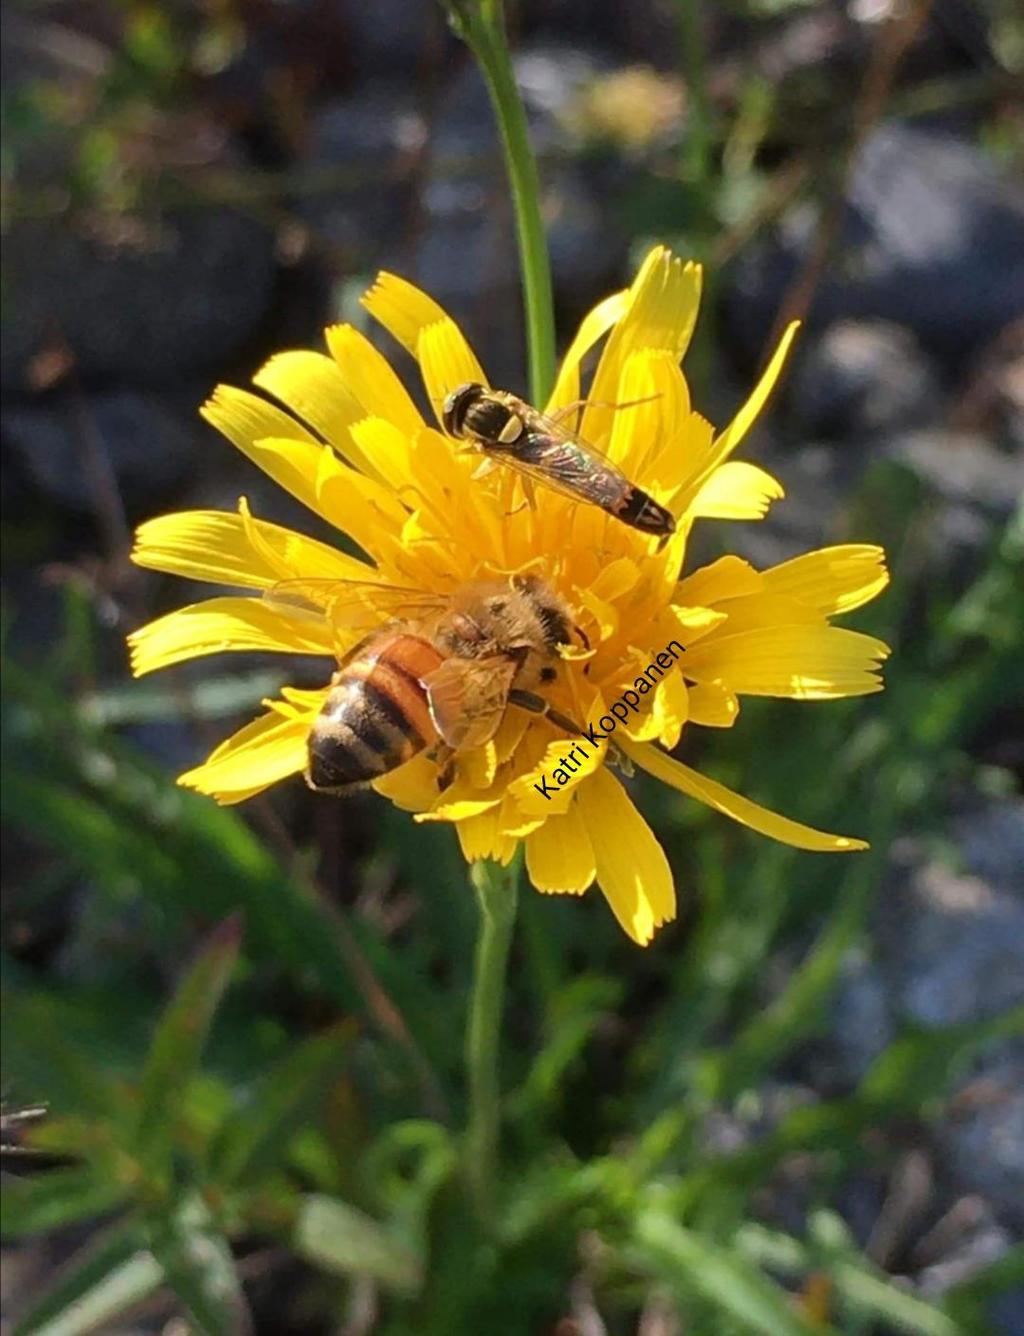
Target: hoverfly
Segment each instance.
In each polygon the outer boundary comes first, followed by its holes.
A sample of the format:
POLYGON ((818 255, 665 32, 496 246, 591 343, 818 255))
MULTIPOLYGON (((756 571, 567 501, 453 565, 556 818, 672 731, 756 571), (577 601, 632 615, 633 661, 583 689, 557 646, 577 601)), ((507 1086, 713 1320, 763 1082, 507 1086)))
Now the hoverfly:
POLYGON ((659 550, 675 531, 675 516, 633 483, 595 448, 559 422, 549 418, 512 393, 490 390, 478 383, 467 383, 454 390, 444 401, 442 419, 445 431, 454 438, 471 440, 489 459, 498 460, 578 501, 590 502, 632 528, 660 537, 659 550))

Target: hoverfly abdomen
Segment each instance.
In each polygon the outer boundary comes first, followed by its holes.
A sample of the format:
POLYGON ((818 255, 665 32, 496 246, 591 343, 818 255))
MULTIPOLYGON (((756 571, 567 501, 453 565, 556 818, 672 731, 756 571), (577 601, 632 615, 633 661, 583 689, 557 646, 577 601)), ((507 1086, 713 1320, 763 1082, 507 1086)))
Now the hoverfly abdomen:
POLYGON ((641 531, 661 536, 667 539, 675 530, 675 519, 671 512, 651 498, 646 492, 635 486, 630 486, 617 517, 629 525, 641 531))
POLYGON ((309 738, 307 781, 315 790, 338 791, 375 779, 398 767, 437 740, 421 679, 439 666, 443 657, 426 639, 403 632, 384 632, 365 643, 339 670, 309 738))

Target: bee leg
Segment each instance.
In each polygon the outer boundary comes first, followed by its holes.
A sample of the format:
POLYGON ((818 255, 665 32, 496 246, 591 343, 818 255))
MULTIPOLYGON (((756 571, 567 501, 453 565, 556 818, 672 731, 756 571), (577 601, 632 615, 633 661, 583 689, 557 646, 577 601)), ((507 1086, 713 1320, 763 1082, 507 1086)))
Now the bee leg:
POLYGON ((439 743, 426 753, 428 759, 436 763, 439 767, 437 778, 437 786, 440 793, 444 792, 450 787, 454 780, 456 766, 454 750, 446 744, 439 743))
POLYGON ((531 692, 513 688, 508 694, 508 701, 522 709, 547 718, 557 727, 574 735, 583 733, 582 728, 552 707, 547 701, 531 692))

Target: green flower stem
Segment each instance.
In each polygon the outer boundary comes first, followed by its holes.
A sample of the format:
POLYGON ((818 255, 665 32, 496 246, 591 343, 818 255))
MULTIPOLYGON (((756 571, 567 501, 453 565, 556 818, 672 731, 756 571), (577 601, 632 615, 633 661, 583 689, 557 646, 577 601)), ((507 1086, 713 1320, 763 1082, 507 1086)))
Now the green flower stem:
POLYGON ((519 858, 506 868, 492 862, 478 861, 471 866, 470 875, 480 910, 480 923, 474 962, 473 982, 466 1040, 466 1060, 469 1090, 469 1115, 465 1147, 467 1176, 474 1204, 482 1223, 491 1224, 494 1218, 494 1190, 500 1120, 499 1064, 501 1025, 509 954, 516 916, 519 884, 519 858))
POLYGON ((540 182, 530 145, 525 111, 515 80, 503 19, 501 0, 448 0, 455 29, 472 50, 485 76, 499 128, 513 201, 520 258, 528 354, 530 394, 533 404, 543 407, 553 385, 555 365, 555 336, 550 265, 540 207, 540 182))

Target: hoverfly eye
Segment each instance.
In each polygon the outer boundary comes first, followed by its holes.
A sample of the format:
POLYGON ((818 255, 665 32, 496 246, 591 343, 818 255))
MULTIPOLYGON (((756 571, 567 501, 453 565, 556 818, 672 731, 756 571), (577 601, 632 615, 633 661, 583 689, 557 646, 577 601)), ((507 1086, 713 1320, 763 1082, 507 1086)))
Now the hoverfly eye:
POLYGON ((455 438, 462 438, 465 414, 470 402, 481 393, 482 387, 475 383, 468 383, 458 387, 447 396, 442 407, 442 425, 447 434, 455 438))

